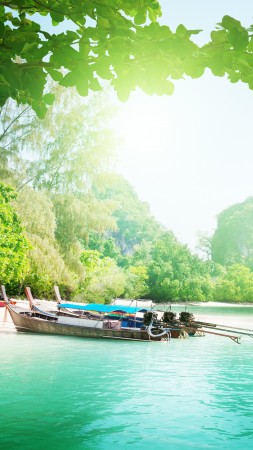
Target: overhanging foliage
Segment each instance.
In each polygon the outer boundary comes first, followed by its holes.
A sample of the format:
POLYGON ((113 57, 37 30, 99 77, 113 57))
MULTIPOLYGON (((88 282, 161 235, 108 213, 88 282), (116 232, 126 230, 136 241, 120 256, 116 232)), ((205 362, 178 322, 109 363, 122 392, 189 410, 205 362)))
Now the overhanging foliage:
POLYGON ((0 36, 1 48, 0 59, 1 63, 0 78, 0 107, 11 97, 18 102, 31 105, 39 117, 44 117, 48 105, 54 103, 54 95, 45 90, 48 75, 63 86, 75 86, 80 95, 86 96, 90 90, 101 90, 101 80, 109 80, 122 100, 127 99, 130 92, 138 86, 149 94, 172 94, 174 89, 173 81, 187 76, 195 78, 202 76, 206 68, 210 68, 213 74, 217 76, 227 75, 230 81, 234 83, 240 80, 248 84, 253 90, 253 40, 251 34, 253 28, 245 29, 238 20, 225 15, 220 24, 211 34, 211 42, 201 47, 192 41, 192 36, 201 30, 187 30, 181 23, 174 32, 157 21, 161 14, 159 3, 155 0, 104 0, 96 1, 78 0, 74 1, 44 0, 39 1, 25 0, 10 1, 6 0, 0 5, 0 36), (48 25, 40 25, 46 21, 50 26, 64 22, 65 31, 58 34, 48 31, 48 25), (46 16, 43 21, 38 16, 46 16))

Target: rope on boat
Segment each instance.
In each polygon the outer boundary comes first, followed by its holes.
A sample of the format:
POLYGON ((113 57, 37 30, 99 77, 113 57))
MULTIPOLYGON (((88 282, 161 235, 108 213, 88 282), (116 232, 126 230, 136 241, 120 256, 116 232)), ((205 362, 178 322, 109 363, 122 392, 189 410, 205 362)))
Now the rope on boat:
POLYGON ((171 336, 170 329, 164 329, 161 333, 157 334, 154 334, 152 333, 153 319, 152 319, 149 326, 147 328, 147 332, 149 336, 150 337, 157 338, 167 335, 169 341, 171 338, 171 336))

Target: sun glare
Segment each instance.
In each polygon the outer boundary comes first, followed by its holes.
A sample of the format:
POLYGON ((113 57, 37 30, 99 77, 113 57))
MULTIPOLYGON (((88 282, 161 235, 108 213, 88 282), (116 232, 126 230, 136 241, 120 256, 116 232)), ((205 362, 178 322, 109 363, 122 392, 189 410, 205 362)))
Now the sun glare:
POLYGON ((141 92, 136 92, 130 97, 129 101, 121 105, 117 126, 117 130, 122 144, 119 156, 119 170, 125 174, 130 178, 134 177, 135 170, 138 168, 139 177, 141 174, 140 170, 146 172, 147 174, 157 166, 159 161, 164 159, 168 160, 169 156, 168 147, 173 148, 175 144, 174 139, 174 134, 176 125, 172 116, 169 117, 168 112, 163 106, 163 102, 160 98, 150 97, 141 92), (170 139, 168 143, 168 132, 170 135, 170 139), (171 128, 171 133, 168 131, 171 128))
POLYGON ((151 98, 141 93, 136 93, 131 96, 128 102, 122 105, 121 108, 119 130, 123 139, 127 145, 129 150, 136 154, 138 153, 147 155, 148 152, 153 154, 154 148, 158 147, 166 126, 166 119, 163 112, 157 103, 155 98, 151 98))
POLYGON ((150 204, 151 211, 161 223, 165 224, 171 229, 175 228, 177 217, 187 194, 181 180, 189 176, 187 173, 192 164, 192 157, 187 149, 187 141, 196 131, 192 125, 193 113, 191 116, 185 107, 182 115, 181 103, 172 98, 168 99, 159 97, 150 97, 141 92, 137 92, 132 94, 128 102, 121 105, 117 126, 117 131, 122 143, 119 153, 118 171, 135 187, 141 200, 146 201, 150 204), (170 212, 174 211, 173 218, 170 212), (174 195, 176 190, 178 196, 174 195))

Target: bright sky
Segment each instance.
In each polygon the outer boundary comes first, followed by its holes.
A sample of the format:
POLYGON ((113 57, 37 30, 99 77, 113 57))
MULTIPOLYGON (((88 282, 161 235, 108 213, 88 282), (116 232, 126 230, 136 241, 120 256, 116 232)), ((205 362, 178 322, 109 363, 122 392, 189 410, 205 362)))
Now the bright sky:
MULTIPOLYGON (((199 231, 210 233, 215 229, 217 214, 234 203, 243 201, 249 196, 253 196, 253 170, 252 119, 253 91, 241 83, 231 84, 224 78, 218 78, 208 74, 202 78, 195 80, 188 79, 177 82, 175 92, 172 97, 150 97, 140 92, 131 94, 130 100, 121 106, 121 123, 120 128, 124 141, 124 146, 121 150, 120 157, 119 170, 135 188, 140 198, 150 204, 152 214, 164 225, 171 229, 179 240, 194 249, 199 231)), ((201 0, 161 0, 164 12, 163 21, 173 29, 180 23, 191 29, 204 29, 199 42, 206 42, 210 32, 226 13, 241 21, 243 25, 248 26, 253 23, 253 0, 213 0, 208 2, 201 0)))

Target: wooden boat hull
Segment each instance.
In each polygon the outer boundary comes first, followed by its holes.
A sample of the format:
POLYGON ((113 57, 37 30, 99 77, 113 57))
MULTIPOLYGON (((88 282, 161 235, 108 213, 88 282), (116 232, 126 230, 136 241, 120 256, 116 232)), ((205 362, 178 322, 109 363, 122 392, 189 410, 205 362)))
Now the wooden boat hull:
MULTIPOLYGON (((166 336, 159 337, 150 337, 146 330, 136 329, 105 329, 57 323, 57 319, 52 318, 47 320, 36 317, 32 317, 33 313, 31 312, 31 316, 24 314, 16 313, 8 304, 7 306, 16 329, 23 332, 31 332, 54 335, 74 336, 88 338, 104 338, 149 341, 149 340, 160 341, 166 339, 166 336)), ((171 330, 170 333, 172 338, 179 338, 181 331, 179 328, 175 330, 171 330)))

